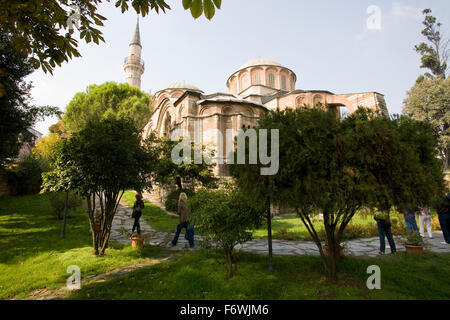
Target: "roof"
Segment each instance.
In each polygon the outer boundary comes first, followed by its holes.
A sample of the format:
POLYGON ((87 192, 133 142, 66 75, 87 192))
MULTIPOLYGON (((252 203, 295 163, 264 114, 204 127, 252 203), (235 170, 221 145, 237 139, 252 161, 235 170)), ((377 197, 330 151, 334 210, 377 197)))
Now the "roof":
POLYGON ((254 66, 268 65, 275 66, 282 66, 281 64, 275 61, 269 59, 261 58, 257 58, 259 59, 254 59, 249 61, 242 66, 241 67, 240 69, 243 69, 254 66))
POLYGON ((167 89, 185 89, 190 90, 201 91, 199 88, 191 84, 190 84, 183 80, 184 81, 173 83, 166 88, 167 89))

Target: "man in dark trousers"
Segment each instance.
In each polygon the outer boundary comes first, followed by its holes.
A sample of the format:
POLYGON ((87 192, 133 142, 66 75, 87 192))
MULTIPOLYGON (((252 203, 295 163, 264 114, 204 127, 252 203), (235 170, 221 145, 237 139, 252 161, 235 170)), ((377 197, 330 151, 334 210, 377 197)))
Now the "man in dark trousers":
POLYGON ((439 220, 445 241, 446 242, 442 242, 442 244, 450 244, 450 193, 448 194, 447 194, 443 201, 440 205, 437 211, 439 218, 439 220))

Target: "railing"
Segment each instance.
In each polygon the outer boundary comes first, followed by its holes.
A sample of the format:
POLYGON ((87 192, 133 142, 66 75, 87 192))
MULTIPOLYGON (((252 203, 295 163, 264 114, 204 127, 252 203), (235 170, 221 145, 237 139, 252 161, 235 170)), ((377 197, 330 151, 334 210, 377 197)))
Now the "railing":
POLYGON ((124 59, 124 63, 130 62, 142 64, 140 65, 145 66, 145 63, 143 59, 136 59, 138 58, 128 56, 124 59))

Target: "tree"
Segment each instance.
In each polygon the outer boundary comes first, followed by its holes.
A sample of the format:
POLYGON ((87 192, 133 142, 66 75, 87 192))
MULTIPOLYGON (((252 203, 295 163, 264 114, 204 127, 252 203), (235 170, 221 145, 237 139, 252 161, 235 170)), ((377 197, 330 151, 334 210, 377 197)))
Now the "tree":
POLYGON ((429 122, 433 128, 434 135, 439 141, 438 149, 440 152, 441 157, 444 161, 444 169, 450 169, 450 83, 450 79, 440 78, 430 78, 419 81, 407 92, 407 97, 404 101, 404 105, 403 112, 408 115, 417 120, 429 122))
POLYGON ((53 171, 44 174, 43 192, 54 192, 74 190, 87 199, 89 218, 94 250, 96 255, 103 255, 107 246, 111 230, 111 225, 119 203, 125 190, 133 189, 139 192, 148 187, 148 176, 151 172, 154 161, 151 150, 147 143, 141 143, 140 131, 131 120, 110 118, 99 121, 92 121, 82 130, 73 134, 70 138, 63 143, 53 171))
POLYGON ((188 203, 192 211, 191 221, 203 236, 203 240, 206 245, 216 246, 223 250, 225 254, 227 263, 227 278, 233 277, 233 250, 236 245, 244 243, 252 239, 252 229, 260 226, 265 209, 259 202, 249 202, 247 198, 236 188, 229 186, 228 188, 217 190, 200 189, 195 196, 189 199, 188 203))
POLYGON ((214 187, 217 181, 212 170, 214 165, 206 163, 207 155, 206 149, 203 145, 201 148, 202 156, 202 164, 195 164, 194 160, 195 152, 195 146, 192 142, 190 145, 191 151, 191 158, 184 163, 178 164, 172 160, 172 152, 183 140, 173 141, 164 137, 158 139, 154 133, 149 138, 157 156, 158 154, 158 160, 154 171, 153 180, 160 185, 165 186, 176 184, 179 190, 183 190, 183 180, 189 179, 194 182, 199 182, 204 186, 214 187))
POLYGON ((32 84, 23 80, 34 71, 28 59, 14 48, 11 42, 11 37, 3 33, 0 33, 0 133, 0 167, 5 166, 11 159, 15 158, 23 142, 28 141, 30 137, 27 130, 33 126, 35 122, 47 116, 61 113, 56 107, 39 107, 31 105, 30 92, 32 88, 32 84))
POLYGON ((48 164, 55 163, 57 159, 58 155, 58 149, 60 145, 61 145, 63 141, 59 135, 51 132, 46 136, 39 139, 38 143, 34 146, 33 150, 33 154, 37 155, 42 159, 48 164))
MULTIPOLYGON (((98 27, 102 27, 107 19, 98 13, 99 6, 104 2, 100 0, 49 0, 47 1, 0 1, 0 29, 6 34, 11 35, 14 43, 18 50, 30 58, 30 63, 36 68, 41 67, 44 72, 52 72, 56 65, 60 66, 64 61, 68 62, 73 57, 81 57, 78 48, 78 41, 74 34, 74 26, 80 31, 80 39, 84 39, 88 44, 92 41, 97 44, 104 39, 98 27)), ((115 6, 120 8, 123 14, 131 5, 137 13, 145 17, 152 9, 157 13, 165 11, 171 7, 163 0, 146 0, 142 1, 132 0, 115 0, 115 6)), ((183 5, 186 10, 190 9, 192 16, 196 19, 204 13, 209 20, 215 15, 215 8, 221 8, 221 0, 183 0, 183 5)))
POLYGON ((86 92, 77 93, 68 105, 64 114, 63 119, 64 128, 70 133, 82 130, 91 121, 99 121, 105 118, 114 117, 118 119, 125 118, 132 119, 137 127, 141 129, 146 125, 150 117, 152 110, 150 96, 139 89, 126 83, 119 84, 114 82, 107 82, 101 85, 92 85, 87 88, 86 92))
MULTIPOLYGON (((404 207, 433 204, 435 198, 443 189, 443 177, 439 162, 436 158, 435 140, 431 133, 431 127, 426 123, 412 120, 404 117, 392 120, 362 109, 343 120, 339 120, 334 112, 308 108, 270 111, 260 122, 259 129, 278 129, 280 137, 279 152, 279 172, 270 178, 270 185, 268 189, 272 202, 287 205, 294 208, 319 249, 323 265, 329 279, 334 282, 337 278, 336 253, 341 243, 345 229, 358 210, 364 207, 388 210, 393 206, 404 207), (325 243, 328 247, 329 254, 325 254, 319 234, 315 228, 311 218, 320 213, 324 216, 325 243)), ((246 168, 258 172, 263 165, 259 163, 246 168)), ((262 189, 260 185, 267 182, 262 178, 260 184, 249 190, 262 189)))
POLYGON ((421 68, 429 69, 433 75, 437 77, 441 76, 445 78, 448 67, 447 62, 449 55, 449 47, 448 49, 449 39, 443 39, 440 29, 442 25, 435 17, 431 15, 432 11, 431 9, 426 9, 422 12, 425 16, 423 23, 425 27, 422 31, 422 34, 428 39, 428 43, 423 42, 415 46, 415 50, 422 56, 422 63, 421 68))

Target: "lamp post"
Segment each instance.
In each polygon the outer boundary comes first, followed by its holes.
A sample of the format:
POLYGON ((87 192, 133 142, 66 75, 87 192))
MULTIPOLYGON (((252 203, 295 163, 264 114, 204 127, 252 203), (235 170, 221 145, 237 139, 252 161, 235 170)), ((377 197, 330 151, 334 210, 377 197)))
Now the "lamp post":
POLYGON ((68 201, 69 191, 66 191, 65 200, 64 214, 63 221, 62 231, 61 234, 62 238, 65 238, 65 234, 66 220, 68 208, 68 201))

